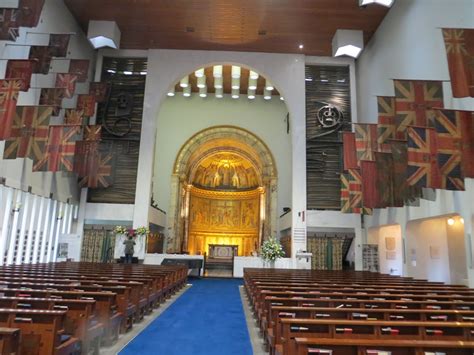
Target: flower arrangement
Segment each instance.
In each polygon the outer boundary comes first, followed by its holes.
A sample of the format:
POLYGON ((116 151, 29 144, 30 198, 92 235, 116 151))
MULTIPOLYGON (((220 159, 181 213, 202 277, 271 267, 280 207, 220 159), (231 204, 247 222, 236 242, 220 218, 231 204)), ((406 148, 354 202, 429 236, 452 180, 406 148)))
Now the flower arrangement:
POLYGON ((273 262, 277 259, 284 256, 285 254, 281 245, 274 237, 269 238, 263 242, 261 249, 261 256, 263 260, 269 262, 273 262))
POLYGON ((135 237, 144 235, 148 235, 150 232, 148 228, 144 226, 138 227, 135 229, 132 228, 128 229, 124 226, 117 226, 113 229, 115 234, 120 234, 131 237, 135 238, 135 237))

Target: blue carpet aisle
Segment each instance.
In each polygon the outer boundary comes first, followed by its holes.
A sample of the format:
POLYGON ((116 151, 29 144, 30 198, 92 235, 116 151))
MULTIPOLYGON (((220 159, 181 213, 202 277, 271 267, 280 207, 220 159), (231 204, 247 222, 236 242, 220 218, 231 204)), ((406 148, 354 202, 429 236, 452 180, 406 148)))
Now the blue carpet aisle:
POLYGON ((200 279, 189 281, 194 285, 181 296, 160 316, 155 320, 141 333, 128 344, 119 354, 123 355, 152 354, 175 355, 218 355, 237 354, 242 355, 253 354, 238 287, 242 284, 242 280, 228 279, 200 279))

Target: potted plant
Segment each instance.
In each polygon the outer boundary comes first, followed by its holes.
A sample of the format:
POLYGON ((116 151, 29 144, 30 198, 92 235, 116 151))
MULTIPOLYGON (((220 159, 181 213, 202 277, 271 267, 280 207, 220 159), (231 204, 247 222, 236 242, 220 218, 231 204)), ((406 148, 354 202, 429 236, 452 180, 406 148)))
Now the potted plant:
POLYGON ((265 262, 269 263, 271 267, 274 267, 275 261, 279 258, 283 257, 285 254, 281 245, 277 239, 273 237, 271 237, 266 240, 263 243, 261 247, 260 254, 262 258, 265 262))

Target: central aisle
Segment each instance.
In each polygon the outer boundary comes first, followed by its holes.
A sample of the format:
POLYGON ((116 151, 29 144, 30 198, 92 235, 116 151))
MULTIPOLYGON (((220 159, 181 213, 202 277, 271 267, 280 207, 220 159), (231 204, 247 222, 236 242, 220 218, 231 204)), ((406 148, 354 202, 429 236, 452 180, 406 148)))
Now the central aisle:
POLYGON ((121 351, 120 355, 154 354, 175 355, 188 355, 237 354, 241 355, 252 354, 252 349, 240 296, 239 290, 242 280, 230 279, 194 279, 189 282, 193 285, 181 296, 161 315, 136 337, 121 351))

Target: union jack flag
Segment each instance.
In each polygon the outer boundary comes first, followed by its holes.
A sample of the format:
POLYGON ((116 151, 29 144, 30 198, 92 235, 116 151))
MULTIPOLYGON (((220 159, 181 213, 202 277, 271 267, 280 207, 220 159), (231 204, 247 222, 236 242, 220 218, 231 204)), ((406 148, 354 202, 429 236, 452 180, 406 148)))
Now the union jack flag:
POLYGON ((68 98, 72 98, 75 91, 76 82, 77 80, 77 76, 73 74, 65 73, 58 73, 56 79, 56 88, 62 88, 64 91, 64 97, 68 98))
POLYGON ((449 71, 450 75, 453 97, 474 97, 474 29, 443 29, 443 35, 447 54, 449 71))
POLYGON ((362 192, 362 181, 359 169, 349 169, 348 174, 341 174, 341 212, 346 213, 355 213, 372 214, 372 209, 363 207, 362 192))
POLYGON ((395 117, 396 125, 396 139, 407 139, 406 132, 408 126, 433 127, 434 123, 434 108, 443 108, 443 98, 442 83, 439 81, 424 81, 394 80, 395 90, 395 109, 396 113, 395 117))
POLYGON ((88 79, 89 65, 89 60, 86 60, 70 59, 69 73, 74 74, 76 74, 78 78, 78 82, 84 82, 88 79))
POLYGON ((66 57, 70 38, 70 34, 50 34, 49 46, 51 55, 55 57, 66 57))
POLYGON ((52 57, 48 46, 30 46, 29 60, 34 60, 33 73, 48 74, 50 68, 52 57))
POLYGON ((19 25, 25 27, 37 27, 41 13, 45 0, 19 0, 19 25))
POLYGON ((48 129, 50 117, 52 113, 52 107, 38 106, 17 106, 15 114, 10 138, 5 141, 4 159, 29 158, 36 160, 41 159, 48 136, 48 129))
POLYGON ((65 109, 64 124, 67 125, 83 125, 85 119, 84 112, 83 110, 69 109, 65 109))
POLYGON ((77 105, 77 109, 82 110, 84 111, 84 115, 89 117, 94 115, 95 111, 95 106, 96 102, 95 100, 95 96, 91 95, 78 95, 77 105))
POLYGON ((3 140, 10 137, 18 97, 19 91, 21 87, 21 80, 0 80, 0 139, 3 140))
POLYGON ((4 8, 0 10, 0 40, 5 40, 16 41, 19 34, 18 31, 18 10, 10 8, 4 8))
POLYGON ((343 140, 343 160, 344 170, 346 171, 349 169, 357 169, 358 165, 356 150, 356 144, 355 133, 351 132, 342 132, 343 140))
POLYGON ((64 97, 64 89, 60 88, 42 88, 41 91, 39 103, 41 105, 47 105, 53 107, 53 115, 58 117, 62 104, 62 100, 64 97))
POLYGON ((21 79, 22 83, 20 91, 28 91, 30 84, 34 66, 36 65, 37 60, 8 60, 6 72, 5 77, 7 79, 21 79))
POLYGON ((368 160, 372 161, 375 159, 374 152, 377 151, 377 124, 355 124, 355 129, 356 149, 358 162, 359 166, 361 160, 368 160))
POLYGON ((424 187, 435 188, 441 188, 441 174, 438 166, 437 149, 438 151, 436 130, 433 128, 409 126, 407 130, 408 136, 408 157, 407 180, 409 185, 415 186, 420 188, 424 187))
POLYGON ((102 126, 98 125, 92 125, 90 126, 85 126, 84 129, 83 140, 76 143, 75 157, 74 166, 74 171, 81 177, 95 174, 94 173, 94 167, 96 163, 99 159, 99 143, 101 136, 101 132, 102 126))
POLYGON ((100 141, 101 137, 102 126, 100 125, 89 125, 84 127, 84 135, 83 140, 88 141, 100 141))
POLYGON ((396 129, 395 120, 395 97, 379 96, 377 97, 378 111, 377 140, 378 152, 391 153, 391 148, 389 140, 395 139, 395 133, 396 129))
POLYGON ((49 126, 49 133, 43 156, 33 164, 33 171, 49 171, 53 172, 62 171, 73 172, 73 166, 76 141, 80 138, 81 127, 68 125, 69 126, 58 125, 58 126, 49 126))
POLYGON ((473 159, 473 155, 469 156, 469 152, 464 152, 464 143, 469 135, 469 123, 471 120, 471 112, 466 111, 444 110, 437 110, 436 113, 435 127, 437 132, 438 152, 438 163, 441 174, 441 188, 451 190, 464 190, 464 168, 465 164, 469 164, 473 159))
POLYGON ((97 103, 105 102, 107 94, 108 86, 106 82, 91 82, 89 88, 89 94, 94 96, 97 103))
POLYGON ((350 184, 349 186, 350 175, 347 173, 341 173, 340 178, 341 176, 341 212, 344 213, 353 213, 352 208, 350 202, 350 190, 349 192, 350 184))
MULTIPOLYGON (((98 188, 105 188, 110 187, 113 183, 114 176, 115 156, 112 150, 107 144, 99 144, 99 151, 97 155, 97 159, 89 162, 88 170, 87 175, 83 177, 79 180, 79 184, 81 187, 98 188)), ((91 141, 85 141, 88 143, 98 143, 91 141)))

